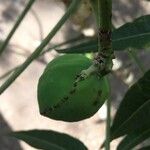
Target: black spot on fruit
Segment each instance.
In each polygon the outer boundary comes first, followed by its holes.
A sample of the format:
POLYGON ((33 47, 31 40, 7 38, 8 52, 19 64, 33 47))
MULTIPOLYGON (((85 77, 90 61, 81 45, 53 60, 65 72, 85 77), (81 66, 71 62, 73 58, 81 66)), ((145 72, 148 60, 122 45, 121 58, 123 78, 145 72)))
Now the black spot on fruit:
POLYGON ((75 93, 76 91, 75 87, 74 89, 73 89, 69 92, 71 95, 75 93))
POLYGON ((93 104, 94 106, 98 105, 100 97, 101 97, 102 91, 100 90, 98 90, 96 97, 94 100, 93 104))

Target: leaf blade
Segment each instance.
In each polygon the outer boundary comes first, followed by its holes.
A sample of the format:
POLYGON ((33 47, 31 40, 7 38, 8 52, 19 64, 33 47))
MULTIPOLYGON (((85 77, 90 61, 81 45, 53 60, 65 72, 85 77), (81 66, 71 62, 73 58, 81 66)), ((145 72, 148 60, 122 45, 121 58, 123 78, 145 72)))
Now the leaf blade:
POLYGON ((117 148, 117 150, 128 150, 133 148, 137 145, 144 141, 145 140, 149 137, 150 137, 150 129, 147 130, 142 132, 143 133, 138 133, 128 134, 119 144, 117 148))
POLYGON ((48 150, 52 149, 55 150, 70 150, 68 149, 76 150, 76 148, 79 149, 83 150, 87 150, 87 147, 86 149, 85 145, 75 138, 72 137, 66 134, 57 132, 50 130, 30 130, 26 131, 21 131, 9 133, 11 134, 9 135, 24 141, 29 144, 29 145, 39 149, 48 150))
POLYGON ((150 82, 150 70, 145 73, 145 74, 142 78, 138 80, 138 82, 133 85, 127 92, 119 107, 115 116, 114 119, 113 123, 111 127, 111 138, 112 140, 116 138, 132 132, 139 132, 149 128, 150 124, 150 121, 148 120, 143 120, 145 119, 145 115, 149 117, 150 117, 150 86, 149 88, 150 82), (142 119, 142 125, 141 122, 140 122, 142 119), (135 123, 136 121, 136 125, 135 127, 135 123))
POLYGON ((137 150, 150 150, 150 146, 147 146, 143 147, 137 150))
POLYGON ((62 49, 54 49, 59 53, 84 53, 97 52, 98 47, 97 42, 97 38, 89 38, 89 40, 85 41, 82 42, 81 40, 81 42, 76 44, 76 43, 72 46, 62 49))
MULTIPOLYGON (((149 27, 150 21, 150 15, 145 15, 134 20, 133 22, 127 23, 123 25, 117 29, 113 31, 112 35, 112 39, 113 47, 114 51, 119 51, 124 50, 128 48, 139 49, 150 47, 150 25, 149 27)), ((84 53, 93 52, 97 52, 98 48, 98 45, 97 38, 91 38, 90 40, 85 42, 85 41, 70 47, 63 49, 57 49, 56 51, 60 53, 84 53)))

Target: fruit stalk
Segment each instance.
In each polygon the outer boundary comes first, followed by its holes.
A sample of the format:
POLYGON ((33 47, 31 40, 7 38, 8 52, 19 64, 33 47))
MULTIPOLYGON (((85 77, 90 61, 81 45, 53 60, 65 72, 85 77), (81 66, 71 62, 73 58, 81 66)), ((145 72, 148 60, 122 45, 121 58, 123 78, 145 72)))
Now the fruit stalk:
POLYGON ((113 57, 114 59, 114 54, 112 48, 112 43, 111 36, 112 32, 111 30, 112 24, 111 20, 112 14, 112 1, 110 0, 91 0, 91 4, 92 4, 95 15, 98 28, 98 54, 96 58, 95 59, 95 63, 98 67, 99 69, 99 71, 102 76, 108 74, 112 69, 113 64, 112 61, 113 57))
POLYGON ((57 32, 62 26, 70 16, 76 9, 80 2, 80 0, 73 0, 69 7, 67 11, 64 15, 52 30, 43 41, 36 49, 25 61, 21 66, 17 68, 9 78, 4 82, 0 88, 0 94, 2 94, 14 81, 31 63, 32 61, 38 57, 46 45, 47 45, 57 32))

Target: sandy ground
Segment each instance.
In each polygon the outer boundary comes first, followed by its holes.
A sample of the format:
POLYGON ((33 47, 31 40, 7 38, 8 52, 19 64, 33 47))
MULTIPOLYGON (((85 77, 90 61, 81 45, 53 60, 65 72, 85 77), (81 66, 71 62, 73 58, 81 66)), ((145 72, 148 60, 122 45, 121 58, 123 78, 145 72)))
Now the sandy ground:
MULTIPOLYGON (((44 58, 44 64, 38 61, 34 61, 10 87, 1 95, 0 100, 0 132, 19 130, 38 129, 49 129, 67 133, 82 140, 87 147, 91 150, 97 150, 99 146, 103 141, 105 137, 105 122, 101 122, 98 114, 89 119, 80 122, 74 123, 67 123, 59 121, 51 120, 41 116, 39 113, 37 102, 37 86, 38 80, 42 72, 45 67, 45 63, 51 60, 56 54, 56 52, 52 52, 47 54, 44 58)), ((4 74, 3 73, 24 61, 27 56, 36 48, 41 41, 41 38, 47 34, 53 27, 57 22, 64 12, 64 8, 63 4, 58 1, 50 0, 37 0, 32 9, 32 12, 30 11, 22 23, 13 37, 10 44, 14 46, 9 47, 0 59, 0 74, 4 74), (38 22, 36 17, 38 17, 40 24, 38 22)), ((148 13, 150 6, 148 2, 134 0, 131 5, 130 0, 125 1, 115 0, 113 1, 117 3, 113 7, 114 12, 113 21, 116 26, 122 25, 121 24, 126 21, 130 21, 132 17, 133 18, 148 13)), ((0 0, 0 39, 4 39, 13 25, 16 18, 21 11, 23 7, 19 5, 19 0, 14 6, 12 3, 13 0, 0 0)), ((0 150, 35 150, 23 142, 20 142, 12 138, 6 137, 0 137, 0 150)), ((127 85, 122 84, 122 82, 114 78, 112 87, 116 89, 120 89, 117 93, 113 94, 113 99, 119 99, 124 93, 127 89, 127 85)), ((61 30, 54 38, 51 43, 56 43, 61 42, 65 40, 67 34, 65 34, 68 30, 68 24, 61 29, 61 30)), ((116 142, 112 142, 111 147, 112 150, 115 150, 116 142)), ((124 55, 120 57, 124 58, 124 55)), ((2 79, 1 83, 4 81, 2 79)))

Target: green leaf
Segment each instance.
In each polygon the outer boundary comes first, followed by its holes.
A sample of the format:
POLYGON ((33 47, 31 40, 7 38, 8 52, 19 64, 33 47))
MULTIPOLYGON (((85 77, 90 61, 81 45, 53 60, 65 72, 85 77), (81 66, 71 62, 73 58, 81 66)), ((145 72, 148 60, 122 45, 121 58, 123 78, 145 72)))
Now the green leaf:
POLYGON ((145 146, 147 147, 143 147, 137 150, 150 150, 150 146, 145 146))
MULTIPOLYGON (((124 24, 124 25, 113 31, 112 35, 113 49, 116 51, 121 51, 126 49, 129 48, 139 49, 146 48, 150 47, 150 25, 149 27, 150 21, 150 15, 145 15, 134 20, 133 22, 124 24)), ((64 49, 57 49, 57 52, 62 53, 84 53, 93 52, 97 52, 98 48, 98 45, 97 38, 91 38, 90 40, 79 43, 64 49)))
POLYGON ((118 137, 122 136, 126 134, 140 133, 149 129, 150 129, 150 119, 146 119, 149 118, 150 118, 150 70, 146 72, 142 78, 138 80, 138 82, 133 85, 127 92, 124 97, 120 105, 114 118, 113 125, 112 123, 111 130, 111 140, 112 140, 118 137))
POLYGON ((129 150, 133 148, 137 145, 144 141, 145 140, 150 137, 150 129, 147 130, 140 133, 138 133, 128 134, 119 144, 117 148, 117 150, 129 150))
POLYGON ((60 133, 54 131, 48 130, 30 130, 28 131, 22 131, 10 133, 10 135, 24 141, 30 145, 38 149, 49 150, 87 150, 87 149, 84 144, 77 139, 70 136, 66 134, 60 133))
POLYGON ((54 49, 59 53, 86 53, 93 52, 97 52, 98 46, 97 47, 97 42, 98 42, 96 37, 94 38, 89 38, 88 40, 84 40, 80 42, 76 43, 76 42, 71 46, 67 48, 63 49, 54 49))

